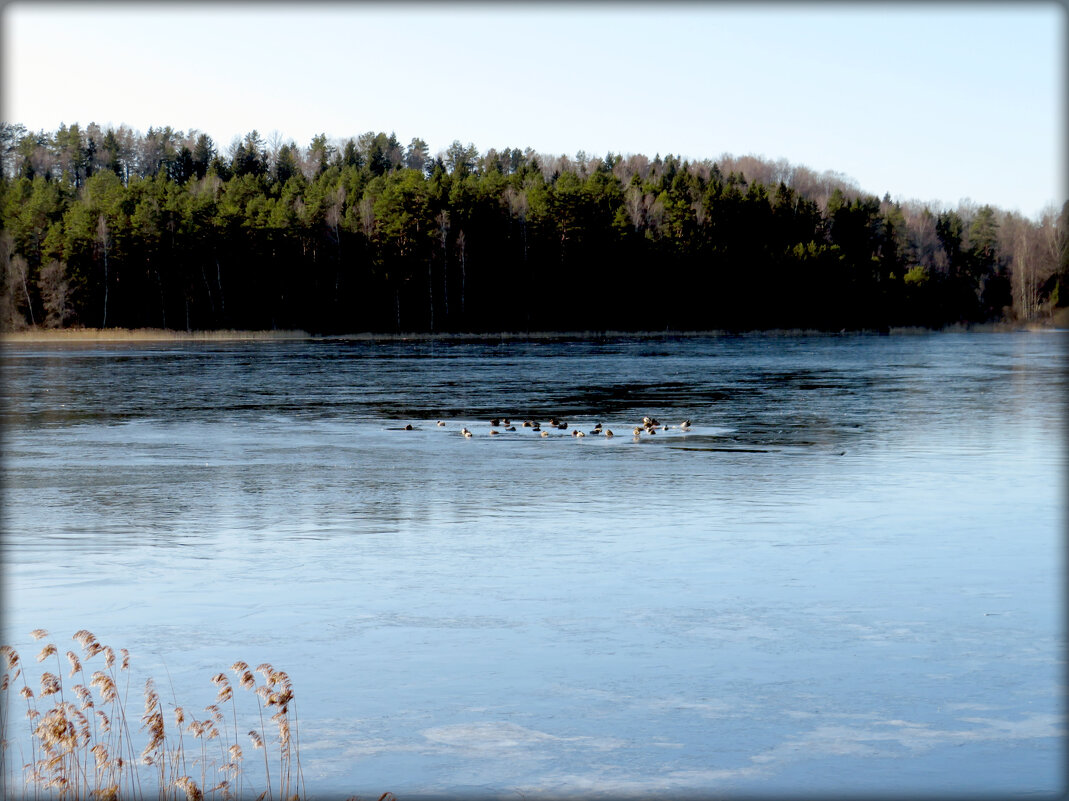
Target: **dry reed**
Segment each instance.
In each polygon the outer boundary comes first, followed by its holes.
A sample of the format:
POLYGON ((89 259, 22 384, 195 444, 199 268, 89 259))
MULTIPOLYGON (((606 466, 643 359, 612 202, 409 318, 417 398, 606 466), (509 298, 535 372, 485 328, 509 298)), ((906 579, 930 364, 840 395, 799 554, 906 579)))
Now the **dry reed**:
POLYGON ((137 343, 146 342, 202 342, 307 340, 312 338, 307 332, 296 330, 220 330, 184 331, 165 329, 115 329, 73 328, 59 329, 29 328, 25 330, 0 332, 0 343, 55 343, 118 342, 137 343))
MULTIPOLYGON (((165 706, 151 677, 145 681, 139 735, 131 734, 126 701, 130 684, 129 653, 100 644, 92 633, 84 629, 72 635, 83 653, 70 650, 62 654, 53 643, 46 643, 38 655, 38 664, 54 658, 58 670, 41 670, 34 692, 17 651, 9 645, 0 645, 3 666, 0 689, 0 798, 138 800, 153 795, 164 801, 255 798, 283 801, 294 801, 307 795, 299 757, 298 719, 290 676, 266 663, 257 668, 265 683, 259 685, 247 662, 235 662, 230 668, 237 678, 233 684, 223 672, 209 679, 217 689, 215 700, 203 709, 207 716, 199 720, 174 700, 171 728, 167 727, 165 706), (234 690, 236 686, 254 696, 261 725, 246 734, 253 748, 264 753, 263 776, 247 768, 239 738, 239 718, 234 690), (15 693, 25 700, 29 734, 16 736, 9 715, 15 693), (87 677, 87 665, 101 654, 103 663, 87 677), (66 660, 69 679, 78 681, 64 686, 62 658, 66 660), (16 780, 19 764, 24 782, 16 780), (12 764, 13 751, 20 757, 12 764)), ((35 640, 48 638, 48 632, 39 628, 30 634, 35 640)), ((379 801, 395 801, 388 792, 379 801)))

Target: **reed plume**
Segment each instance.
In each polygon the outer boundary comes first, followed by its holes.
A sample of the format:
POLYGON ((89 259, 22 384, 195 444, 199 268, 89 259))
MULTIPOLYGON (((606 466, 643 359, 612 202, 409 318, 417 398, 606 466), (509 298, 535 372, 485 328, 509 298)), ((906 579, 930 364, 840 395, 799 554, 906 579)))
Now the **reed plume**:
POLYGON ((82 667, 77 655, 72 651, 68 650, 66 653, 67 659, 71 666, 71 670, 68 678, 73 678, 77 673, 81 672, 82 667))
MULTIPOLYGON (((54 657, 57 670, 41 670, 32 687, 16 649, 0 644, 0 796, 4 798, 29 797, 19 790, 8 754, 13 742, 8 719, 9 699, 16 694, 24 700, 30 733, 16 742, 20 749, 28 738, 30 754, 21 771, 32 796, 113 801, 144 798, 146 788, 154 786, 161 801, 201 801, 205 798, 240 799, 253 796, 289 801, 307 796, 299 755, 299 732, 294 688, 288 673, 263 662, 253 671, 244 660, 232 663, 233 681, 220 671, 209 678, 216 691, 213 702, 204 707, 205 717, 201 720, 175 701, 172 710, 176 735, 169 736, 165 722, 166 710, 152 678, 145 680, 139 737, 131 733, 125 700, 130 681, 130 652, 100 643, 92 632, 82 628, 72 636, 83 652, 61 651, 52 643, 46 643, 37 654, 38 664, 54 657), (249 692, 254 697, 261 728, 247 731, 253 748, 264 752, 262 791, 238 741, 239 723, 235 687, 249 692), (200 746, 190 765, 184 747, 188 735, 200 746), (200 778, 188 769, 200 767, 200 778), (64 673, 71 682, 65 688, 64 673)), ((30 633, 35 641, 49 637, 47 630, 37 629, 30 633)), ((388 792, 379 801, 395 801, 388 792)))
POLYGON ((203 793, 193 780, 188 776, 182 776, 174 782, 175 786, 181 789, 185 792, 185 796, 188 801, 202 801, 203 797, 203 793))
POLYGON ((57 651, 55 645, 50 643, 45 645, 44 647, 38 655, 37 660, 38 662, 42 662, 50 656, 54 655, 57 651))

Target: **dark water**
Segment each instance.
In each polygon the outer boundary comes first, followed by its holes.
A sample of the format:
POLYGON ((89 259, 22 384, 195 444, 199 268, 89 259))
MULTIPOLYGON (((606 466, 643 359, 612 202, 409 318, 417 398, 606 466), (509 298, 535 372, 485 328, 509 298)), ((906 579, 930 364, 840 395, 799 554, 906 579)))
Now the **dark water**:
POLYGON ((60 641, 82 627, 132 652, 136 666, 156 676, 165 670, 179 693, 213 695, 207 678, 239 659, 285 667, 301 701, 301 757, 308 786, 321 794, 499 793, 505 795, 928 793, 1054 793, 1064 787, 1064 555, 1066 333, 614 340, 609 342, 395 343, 341 342, 54 346, 3 346, 4 640, 29 651, 28 631, 44 626, 60 641), (599 421, 617 436, 538 436, 520 423, 552 416, 590 433, 599 421), (693 428, 631 436, 644 414, 693 428), (491 437, 487 420, 504 414, 518 429, 491 437))

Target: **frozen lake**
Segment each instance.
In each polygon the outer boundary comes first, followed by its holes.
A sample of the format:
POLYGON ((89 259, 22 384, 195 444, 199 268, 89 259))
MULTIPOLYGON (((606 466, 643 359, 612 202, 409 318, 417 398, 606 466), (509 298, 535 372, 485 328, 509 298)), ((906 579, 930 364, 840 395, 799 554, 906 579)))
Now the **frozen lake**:
POLYGON ((167 682, 190 707, 214 700, 209 678, 235 661, 269 662, 292 676, 299 705, 302 768, 309 791, 318 797, 444 796, 804 795, 893 793, 1055 795, 1065 789, 1065 406, 1069 333, 1051 332, 891 336, 666 338, 576 342, 359 342, 3 345, 3 638, 32 663, 31 629, 47 628, 62 654, 79 628, 131 653, 133 672, 167 682), (538 436, 520 423, 552 415, 588 433, 600 421, 617 436, 538 436), (694 426, 632 437, 643 415, 694 426), (508 415, 518 430, 491 437, 489 419, 508 415))

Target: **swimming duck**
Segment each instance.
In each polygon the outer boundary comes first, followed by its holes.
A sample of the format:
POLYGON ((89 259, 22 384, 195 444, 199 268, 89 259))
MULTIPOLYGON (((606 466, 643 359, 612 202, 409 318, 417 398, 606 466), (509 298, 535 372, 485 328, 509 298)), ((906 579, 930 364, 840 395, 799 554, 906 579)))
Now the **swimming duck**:
POLYGON ((608 440, 608 438, 612 438, 614 435, 611 429, 606 429, 604 433, 604 435, 608 440))
POLYGON ((691 427, 691 421, 688 419, 683 421, 680 425, 680 429, 686 431, 691 427))
POLYGON ((491 427, 495 427, 499 425, 500 423, 499 419, 498 418, 494 418, 489 421, 491 427))
POLYGON ((413 426, 411 424, 407 424, 404 426, 404 430, 408 431, 409 430, 413 430, 413 426))
POLYGON ((439 427, 445 427, 446 425, 446 423, 442 421, 438 420, 436 424, 439 427))
POLYGON ((548 432, 544 430, 540 430, 540 436, 544 438, 548 436, 548 432))

